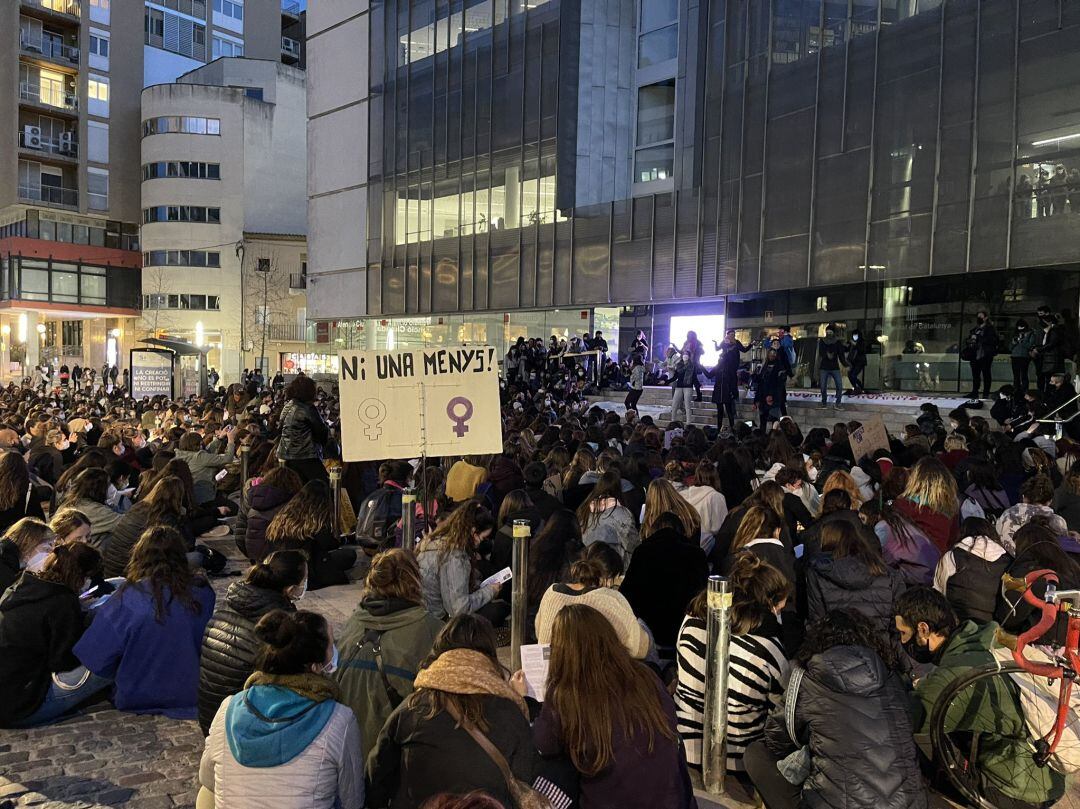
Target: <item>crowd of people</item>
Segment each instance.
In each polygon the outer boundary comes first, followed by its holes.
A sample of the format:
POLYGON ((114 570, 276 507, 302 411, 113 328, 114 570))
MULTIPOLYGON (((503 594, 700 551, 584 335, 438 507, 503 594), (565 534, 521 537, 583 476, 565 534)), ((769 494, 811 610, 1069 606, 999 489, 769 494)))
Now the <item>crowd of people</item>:
MULTIPOLYGON (((8 387, 0 401, 0 727, 34 729, 107 698, 117 710, 198 721, 207 738, 199 769, 200 806, 467 809, 474 807, 693 807, 700 777, 706 681, 706 581, 711 572, 728 577, 732 594, 726 766, 731 783, 758 794, 767 807, 925 807, 930 789, 952 790, 926 740, 936 700, 958 676, 990 660, 996 630, 1027 631, 1040 618, 1000 581, 1050 567, 1064 588, 1080 588, 1080 445, 956 410, 943 420, 933 406, 873 457, 855 458, 848 437, 854 421, 805 431, 782 411, 782 388, 768 388, 760 427, 733 420, 724 431, 589 406, 580 383, 551 368, 567 361, 525 341, 501 384, 505 446, 497 456, 342 464, 336 394, 301 374, 282 387, 253 380, 186 400, 133 400, 121 390, 8 387), (548 673, 541 686, 504 666, 511 583, 493 575, 510 565, 516 522, 530 524, 526 640, 547 645, 548 673), (337 631, 322 615, 301 609, 307 591, 364 581, 354 612, 337 631), (230 574, 212 540, 234 542, 245 570, 215 597, 214 579, 230 574), (327 481, 333 467, 342 467, 342 508, 335 514, 327 481)), ((1019 700, 1009 692, 963 718, 985 794, 996 807, 1048 807, 1065 792, 1065 777, 1051 767, 1019 767, 1033 756, 1019 700)), ((715 376, 721 412, 740 382, 723 358, 743 350, 729 331, 715 376)), ((782 334, 766 363, 789 363, 782 334)), ((698 362, 697 346, 689 345, 675 365, 698 362)), ((639 339, 633 359, 643 364, 650 348, 639 339)), ((1060 626, 1039 642, 1062 644, 1060 626)))

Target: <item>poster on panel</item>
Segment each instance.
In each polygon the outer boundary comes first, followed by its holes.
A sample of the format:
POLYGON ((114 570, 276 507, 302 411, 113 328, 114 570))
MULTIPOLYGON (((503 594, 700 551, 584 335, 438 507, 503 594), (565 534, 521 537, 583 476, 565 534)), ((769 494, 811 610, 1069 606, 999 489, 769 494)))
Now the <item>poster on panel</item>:
POLYGON ((173 397, 173 356, 172 352, 150 349, 132 349, 130 353, 130 377, 131 395, 134 399, 151 398, 155 396, 173 397))

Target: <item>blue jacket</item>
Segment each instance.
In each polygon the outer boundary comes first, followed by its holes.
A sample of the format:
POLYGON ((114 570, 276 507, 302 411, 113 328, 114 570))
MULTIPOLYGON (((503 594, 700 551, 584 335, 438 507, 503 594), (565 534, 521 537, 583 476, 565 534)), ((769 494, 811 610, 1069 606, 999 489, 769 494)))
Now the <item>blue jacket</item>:
POLYGON ((125 583, 96 612, 93 621, 74 648, 74 654, 92 673, 115 680, 114 705, 120 711, 161 714, 178 719, 195 719, 197 714, 200 651, 204 630, 214 610, 215 594, 207 583, 196 584, 192 590, 198 609, 193 613, 165 590, 166 613, 160 622, 156 619, 154 603, 149 585, 125 583))

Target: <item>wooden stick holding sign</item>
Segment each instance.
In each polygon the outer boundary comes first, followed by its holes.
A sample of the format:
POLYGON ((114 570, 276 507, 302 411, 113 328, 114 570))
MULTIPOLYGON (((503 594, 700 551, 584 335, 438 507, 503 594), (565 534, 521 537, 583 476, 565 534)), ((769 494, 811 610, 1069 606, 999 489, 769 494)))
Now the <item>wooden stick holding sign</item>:
POLYGON ((347 461, 376 460, 425 456, 437 457, 497 453, 502 451, 502 428, 496 351, 491 347, 452 347, 387 351, 346 351, 340 353, 340 389, 343 458, 347 461))
POLYGON ((890 444, 889 436, 883 421, 880 417, 874 417, 863 422, 861 426, 849 434, 849 442, 856 465, 865 457, 873 458, 878 449, 890 450, 890 444))

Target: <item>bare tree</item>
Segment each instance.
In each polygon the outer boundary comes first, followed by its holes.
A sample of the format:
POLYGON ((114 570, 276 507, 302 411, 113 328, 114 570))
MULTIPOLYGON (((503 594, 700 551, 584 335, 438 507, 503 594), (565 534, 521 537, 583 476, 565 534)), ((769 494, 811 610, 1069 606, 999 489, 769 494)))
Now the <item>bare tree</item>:
POLYGON ((256 361, 263 372, 267 373, 266 347, 270 339, 270 327, 284 322, 288 315, 288 303, 289 275, 275 251, 261 251, 249 246, 244 256, 242 273, 243 297, 245 302, 243 315, 245 336, 243 350, 256 351, 256 361))
POLYGON ((170 282, 168 271, 162 267, 156 267, 143 271, 143 285, 142 289, 144 300, 149 299, 153 308, 143 307, 138 323, 140 329, 148 334, 155 335, 164 332, 168 332, 175 327, 175 321, 169 310, 164 307, 165 300, 161 298, 175 288, 170 282))

